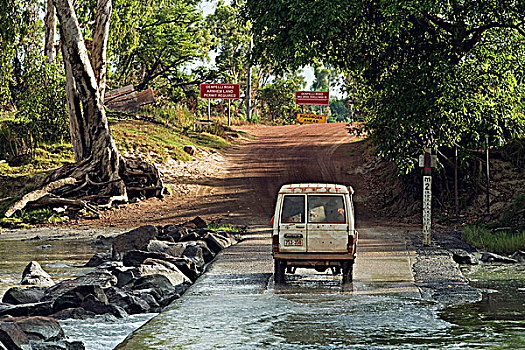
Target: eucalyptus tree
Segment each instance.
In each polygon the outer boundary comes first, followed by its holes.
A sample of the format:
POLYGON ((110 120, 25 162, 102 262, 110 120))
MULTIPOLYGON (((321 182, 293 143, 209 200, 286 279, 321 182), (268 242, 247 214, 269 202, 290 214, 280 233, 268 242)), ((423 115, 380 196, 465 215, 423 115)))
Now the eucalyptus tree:
POLYGON ((89 31, 92 41, 89 54, 77 15, 77 10, 71 0, 52 0, 60 23, 60 35, 67 89, 67 99, 71 130, 71 135, 76 163, 63 166, 50 174, 40 189, 26 195, 10 207, 5 214, 8 218, 31 201, 43 205, 66 205, 85 208, 96 211, 88 202, 109 206, 115 201, 126 202, 130 196, 141 195, 161 195, 164 188, 156 167, 138 160, 125 160, 118 151, 110 131, 103 103, 107 65, 106 56, 112 6, 112 0, 98 0, 94 11, 94 25, 89 31))
POLYGON ((252 21, 255 35, 255 53, 260 60, 275 62, 285 67, 297 67, 318 61, 333 65, 347 73, 347 81, 352 83, 349 93, 355 111, 365 116, 365 128, 371 132, 380 153, 394 159, 402 171, 410 171, 414 166, 413 158, 425 147, 451 146, 455 143, 467 146, 479 146, 487 133, 493 145, 503 143, 510 138, 524 134, 525 124, 523 98, 523 69, 525 53, 524 2, 511 0, 485 1, 467 0, 437 1, 433 0, 401 1, 351 1, 329 0, 314 2, 303 0, 248 0, 247 15, 252 21))

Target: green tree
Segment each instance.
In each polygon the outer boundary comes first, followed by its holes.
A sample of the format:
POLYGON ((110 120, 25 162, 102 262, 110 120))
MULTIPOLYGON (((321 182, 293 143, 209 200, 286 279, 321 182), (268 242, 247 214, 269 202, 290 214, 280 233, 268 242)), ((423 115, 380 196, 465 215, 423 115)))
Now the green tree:
POLYGON ((371 132, 380 153, 396 161, 401 171, 409 171, 414 168, 413 158, 425 147, 446 147, 455 144, 479 147, 485 134, 489 135, 492 144, 501 144, 515 136, 524 134, 525 126, 523 99, 523 59, 525 52, 523 21, 525 3, 511 0, 502 0, 494 2, 453 0, 448 2, 420 0, 410 2, 383 0, 378 1, 344 2, 329 0, 318 2, 285 0, 275 1, 251 0, 247 5, 248 15, 257 34, 255 53, 260 60, 277 62, 284 67, 296 67, 318 61, 333 65, 346 72, 353 108, 363 114, 366 129, 371 132))
POLYGON ((156 81, 158 87, 168 85, 172 88, 180 87, 189 84, 197 84, 201 81, 192 81, 191 75, 185 69, 192 62, 203 59, 207 56, 211 42, 209 34, 204 25, 202 16, 197 7, 198 1, 186 1, 180 0, 174 1, 157 0, 150 2, 135 2, 120 1, 116 4, 114 14, 115 22, 112 28, 110 44, 110 52, 115 62, 114 66, 115 72, 113 76, 114 80, 118 85, 133 84, 140 90, 144 88, 154 86, 156 81))
POLYGON ((303 85, 304 87, 304 78, 296 74, 290 74, 289 76, 277 77, 270 83, 265 85, 260 91, 260 107, 262 116, 272 121, 277 121, 286 123, 290 123, 295 119, 296 115, 300 110, 294 101, 295 91, 300 90, 303 85))

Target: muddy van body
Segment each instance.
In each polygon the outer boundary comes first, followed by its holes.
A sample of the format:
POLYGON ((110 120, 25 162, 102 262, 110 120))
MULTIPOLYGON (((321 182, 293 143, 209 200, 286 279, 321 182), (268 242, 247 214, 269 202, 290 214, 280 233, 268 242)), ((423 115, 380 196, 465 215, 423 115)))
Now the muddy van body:
POLYGON ((305 183, 303 184, 291 184, 282 186, 278 193, 273 220, 272 245, 274 264, 274 277, 276 283, 283 283, 285 279, 285 273, 294 273, 296 268, 312 268, 321 272, 330 268, 334 274, 343 273, 343 283, 352 282, 353 266, 356 255, 356 251, 358 236, 355 226, 353 203, 352 198, 353 191, 351 187, 334 184, 305 183))

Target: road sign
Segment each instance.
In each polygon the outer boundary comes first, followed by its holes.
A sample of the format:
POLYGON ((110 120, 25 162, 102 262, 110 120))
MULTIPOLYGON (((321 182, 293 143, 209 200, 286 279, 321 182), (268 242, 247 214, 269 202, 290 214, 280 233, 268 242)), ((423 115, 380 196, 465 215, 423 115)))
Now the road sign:
POLYGON ((200 97, 208 99, 240 99, 240 84, 200 84, 200 97))
POLYGON ((301 105, 329 105, 329 91, 295 91, 295 100, 296 104, 301 105))
POLYGON ((423 231, 422 229, 423 237, 423 245, 430 245, 431 227, 431 210, 432 194, 431 190, 432 178, 431 176, 423 176, 423 231))
POLYGON ((297 121, 301 123, 308 124, 315 124, 326 123, 326 121, 327 117, 323 115, 310 114, 298 113, 297 116, 297 121))

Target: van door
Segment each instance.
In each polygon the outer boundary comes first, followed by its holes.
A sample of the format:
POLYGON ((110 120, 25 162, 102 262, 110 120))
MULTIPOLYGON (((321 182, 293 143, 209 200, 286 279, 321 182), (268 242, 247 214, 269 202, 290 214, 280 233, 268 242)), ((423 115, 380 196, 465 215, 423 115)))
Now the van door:
POLYGON ((284 195, 280 212, 279 225, 279 252, 306 252, 306 241, 307 237, 306 224, 306 195, 297 195, 284 195))
POLYGON ((349 225, 347 212, 349 203, 345 199, 345 195, 326 195, 308 194, 307 199, 307 252, 346 252, 348 243, 349 225))

